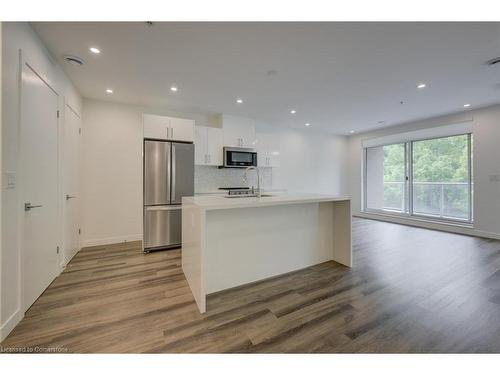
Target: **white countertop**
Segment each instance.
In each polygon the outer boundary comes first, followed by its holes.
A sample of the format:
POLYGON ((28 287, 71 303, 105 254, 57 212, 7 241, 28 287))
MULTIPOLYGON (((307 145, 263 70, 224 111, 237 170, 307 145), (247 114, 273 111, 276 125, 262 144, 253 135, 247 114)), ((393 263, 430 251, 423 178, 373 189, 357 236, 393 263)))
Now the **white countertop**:
POLYGON ((207 210, 213 210, 237 208, 256 207, 291 204, 312 203, 318 202, 341 201, 350 200, 350 197, 342 196, 304 193, 295 193, 287 192, 285 193, 263 193, 266 194, 272 194, 272 196, 259 198, 255 197, 233 198, 227 198, 222 195, 205 195, 183 198, 183 204, 190 205, 188 204, 194 205, 207 210))

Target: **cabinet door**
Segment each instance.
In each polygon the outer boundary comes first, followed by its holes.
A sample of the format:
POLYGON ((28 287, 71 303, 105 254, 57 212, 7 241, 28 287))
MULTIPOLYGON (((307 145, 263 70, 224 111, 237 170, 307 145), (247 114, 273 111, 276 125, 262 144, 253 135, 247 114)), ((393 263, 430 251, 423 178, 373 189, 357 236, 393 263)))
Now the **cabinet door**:
POLYGON ((208 140, 207 133, 208 129, 207 127, 195 126, 195 141, 194 139, 195 147, 195 165, 206 165, 208 161, 207 154, 208 154, 207 149, 208 140))
POLYGON ((164 140, 168 139, 170 124, 170 118, 162 116, 153 115, 147 114, 143 114, 144 138, 156 139, 160 139, 164 140))
POLYGON ((240 133, 241 143, 241 147, 250 148, 255 148, 255 131, 254 127, 246 126, 242 128, 240 133))
POLYGON ((211 165, 218 166, 223 164, 223 134, 222 129, 207 127, 207 148, 208 164, 211 165))
POLYGON ((279 137, 277 134, 267 133, 256 133, 256 147, 258 159, 258 167, 279 167, 280 163, 280 150, 279 137))
POLYGON ((279 167, 280 165, 280 139, 278 134, 269 134, 268 136, 267 149, 267 156, 268 158, 267 163, 269 167, 279 167))
POLYGON ((255 130, 254 126, 244 123, 243 124, 235 122, 225 122, 223 126, 223 132, 224 146, 254 148, 255 146, 255 130))
POLYGON ((236 126, 232 126, 234 125, 228 126, 224 125, 223 132, 223 142, 224 146, 233 147, 241 147, 240 144, 240 137, 239 128, 236 126))
POLYGON ((267 167, 269 163, 267 162, 269 161, 268 156, 268 134, 262 133, 257 133, 256 135, 255 146, 257 153, 257 163, 259 167, 267 167))
POLYGON ((170 137, 172 140, 176 140, 189 142, 193 142, 194 138, 194 120, 175 118, 170 118, 170 137))

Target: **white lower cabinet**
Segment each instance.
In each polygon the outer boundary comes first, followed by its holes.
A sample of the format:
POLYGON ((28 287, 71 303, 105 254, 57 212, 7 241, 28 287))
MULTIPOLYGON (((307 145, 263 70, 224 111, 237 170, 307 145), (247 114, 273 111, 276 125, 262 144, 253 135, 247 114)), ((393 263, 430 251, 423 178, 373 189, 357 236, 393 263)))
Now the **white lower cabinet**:
POLYGON ((280 167, 280 147, 279 138, 277 134, 269 133, 256 133, 256 145, 258 164, 259 167, 280 167))
POLYGON ((223 137, 222 130, 218 128, 197 126, 195 128, 195 165, 204 165, 217 166, 222 165, 223 141, 223 137))

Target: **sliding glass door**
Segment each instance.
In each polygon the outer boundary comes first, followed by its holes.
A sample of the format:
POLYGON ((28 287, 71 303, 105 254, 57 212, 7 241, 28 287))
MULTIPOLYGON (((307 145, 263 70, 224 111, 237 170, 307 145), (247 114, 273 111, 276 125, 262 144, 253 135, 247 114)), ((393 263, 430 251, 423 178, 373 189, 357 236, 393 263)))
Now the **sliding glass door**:
POLYGON ((406 215, 449 221, 472 222, 472 194, 473 190, 472 177, 472 134, 466 134, 446 137, 412 141, 401 143, 365 148, 365 182, 364 187, 365 195, 365 210, 383 212, 387 214, 395 214, 406 215))
POLYGON ((406 146, 403 142, 402 144, 397 144, 374 147, 366 149, 366 206, 368 209, 389 211, 391 212, 404 213, 408 211, 407 196, 407 167, 406 146))

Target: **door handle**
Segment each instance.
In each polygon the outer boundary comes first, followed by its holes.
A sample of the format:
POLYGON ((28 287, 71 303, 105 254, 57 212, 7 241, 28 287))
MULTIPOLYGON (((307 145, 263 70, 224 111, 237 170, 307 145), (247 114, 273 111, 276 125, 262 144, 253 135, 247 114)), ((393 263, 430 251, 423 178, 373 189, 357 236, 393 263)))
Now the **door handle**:
POLYGON ((172 164, 171 171, 171 203, 175 202, 176 198, 176 151, 175 144, 172 144, 171 149, 171 166, 172 164))
POLYGON ((28 202, 24 204, 24 209, 25 211, 29 211, 34 208, 39 208, 44 206, 42 205, 32 205, 30 204, 32 203, 28 202))
POLYGON ((66 195, 66 200, 68 200, 73 199, 78 197, 75 196, 71 196, 67 194, 66 195))

